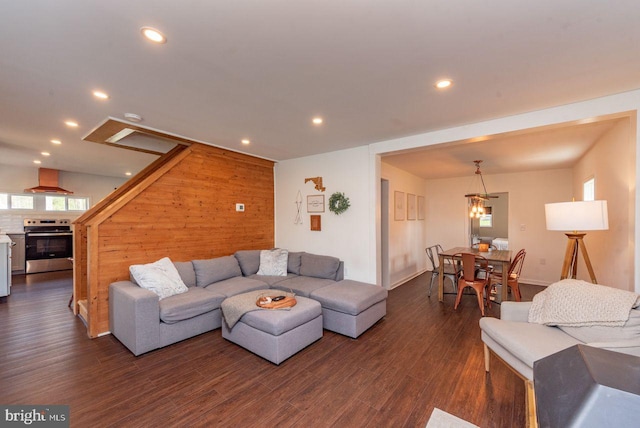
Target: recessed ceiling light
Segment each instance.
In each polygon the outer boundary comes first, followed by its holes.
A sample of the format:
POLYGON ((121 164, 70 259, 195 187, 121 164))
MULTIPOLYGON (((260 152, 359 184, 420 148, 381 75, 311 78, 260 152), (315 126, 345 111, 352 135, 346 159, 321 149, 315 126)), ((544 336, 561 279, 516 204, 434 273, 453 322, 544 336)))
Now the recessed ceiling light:
POLYGON ((245 145, 249 145, 250 144, 250 140, 248 139, 243 139, 242 138, 241 143, 245 145))
POLYGON ((34 160, 33 163, 36 164, 41 164, 41 161, 39 160, 34 160))
POLYGON ((125 172, 126 177, 127 176, 131 176, 133 174, 130 172, 125 172))
POLYGON ((77 122, 69 120, 68 120, 64 122, 66 123, 65 124, 70 127, 74 127, 74 128, 79 126, 77 122))
POLYGON ((61 145, 63 143, 59 140, 57 139, 54 139, 50 140, 50 142, 57 145, 61 145))
POLYGON ((159 44, 163 44, 167 42, 166 37, 158 30, 151 27, 142 27, 140 31, 144 37, 153 42, 159 44))
POLYGON ((320 117, 315 117, 312 119, 312 123, 316 125, 319 125, 323 123, 323 119, 320 117))
POLYGON ((104 100, 109 99, 109 95, 102 91, 96 90, 95 91, 94 89, 93 94, 96 98, 104 100))
POLYGON ((40 153, 42 154, 40 155, 46 156, 50 156, 50 153, 45 151, 44 151, 40 153))
POLYGON ((452 84, 453 83, 451 79, 444 79, 440 80, 435 83, 435 87, 438 89, 444 89, 449 88, 452 84))

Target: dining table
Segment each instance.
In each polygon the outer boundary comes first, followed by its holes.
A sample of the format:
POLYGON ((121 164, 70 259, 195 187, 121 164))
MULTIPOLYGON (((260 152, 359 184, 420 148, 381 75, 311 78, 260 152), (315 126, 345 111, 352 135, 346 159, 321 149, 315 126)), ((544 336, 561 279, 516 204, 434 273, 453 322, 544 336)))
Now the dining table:
MULTIPOLYGON (((511 263, 512 254, 511 250, 501 250, 491 249, 485 252, 481 252, 478 248, 464 247, 455 247, 439 253, 439 266, 443 268, 446 258, 452 259, 455 263, 458 258, 453 256, 459 253, 471 253, 486 258, 490 265, 500 265, 502 269, 502 272, 507 273, 511 263)), ((438 298, 441 303, 444 297, 444 268, 439 269, 438 282, 438 298)), ((504 283, 501 289, 501 294, 498 303, 507 300, 508 287, 504 283)))

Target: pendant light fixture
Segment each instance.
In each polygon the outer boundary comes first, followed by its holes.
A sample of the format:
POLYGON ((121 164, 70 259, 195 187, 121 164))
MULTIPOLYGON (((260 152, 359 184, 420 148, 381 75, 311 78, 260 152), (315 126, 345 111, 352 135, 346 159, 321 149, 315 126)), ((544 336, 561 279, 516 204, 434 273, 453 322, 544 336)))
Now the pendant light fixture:
POLYGON ((469 218, 479 218, 485 214, 485 202, 491 198, 496 198, 496 196, 492 196, 488 194, 480 168, 480 164, 484 161, 480 160, 473 160, 476 167, 474 185, 474 189, 477 192, 464 195, 469 201, 469 218))

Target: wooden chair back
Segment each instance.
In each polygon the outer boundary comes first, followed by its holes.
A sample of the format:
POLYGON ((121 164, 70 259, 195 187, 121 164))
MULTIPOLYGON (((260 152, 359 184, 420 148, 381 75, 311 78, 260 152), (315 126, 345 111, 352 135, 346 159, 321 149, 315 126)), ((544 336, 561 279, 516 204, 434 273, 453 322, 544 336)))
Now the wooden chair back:
POLYGON ((510 279, 519 279, 523 265, 526 254, 526 250, 522 249, 516 254, 509 268, 508 277, 510 279))

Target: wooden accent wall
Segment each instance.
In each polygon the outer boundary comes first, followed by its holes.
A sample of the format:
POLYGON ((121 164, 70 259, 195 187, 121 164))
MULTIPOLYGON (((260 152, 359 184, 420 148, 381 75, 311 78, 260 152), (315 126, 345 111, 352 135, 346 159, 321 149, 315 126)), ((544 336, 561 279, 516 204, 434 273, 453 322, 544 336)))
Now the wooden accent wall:
POLYGON ((271 248, 274 244, 274 185, 273 162, 201 144, 195 143, 186 148, 176 148, 114 192, 75 222, 76 240, 74 283, 74 297, 76 301, 86 299, 88 333, 91 338, 109 331, 108 306, 108 288, 110 283, 129 278, 129 266, 133 264, 149 263, 166 256, 175 261, 202 259, 232 254, 237 250, 271 248), (235 203, 245 203, 245 212, 236 212, 235 203))

